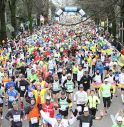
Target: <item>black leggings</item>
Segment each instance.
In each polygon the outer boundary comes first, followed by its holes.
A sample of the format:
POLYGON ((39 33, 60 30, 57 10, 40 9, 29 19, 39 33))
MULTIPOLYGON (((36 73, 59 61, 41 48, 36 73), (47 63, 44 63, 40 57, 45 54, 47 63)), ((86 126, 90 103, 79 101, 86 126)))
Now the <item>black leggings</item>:
POLYGON ((79 112, 79 115, 82 115, 84 110, 85 104, 77 104, 77 106, 81 106, 82 110, 83 111, 79 112))
POLYGON ((105 108, 109 108, 110 106, 111 101, 111 97, 103 97, 103 101, 104 105, 105 108))
POLYGON ((91 115, 95 116, 96 114, 97 109, 95 108, 90 108, 89 110, 91 115))

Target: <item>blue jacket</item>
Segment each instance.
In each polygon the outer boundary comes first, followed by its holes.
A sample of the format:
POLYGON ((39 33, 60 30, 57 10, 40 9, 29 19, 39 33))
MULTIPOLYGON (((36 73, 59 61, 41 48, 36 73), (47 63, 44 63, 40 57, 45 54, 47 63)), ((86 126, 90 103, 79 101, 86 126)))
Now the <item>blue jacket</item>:
POLYGON ((100 74, 103 74, 104 68, 103 64, 101 64, 97 63, 95 67, 95 70, 99 70, 100 74))

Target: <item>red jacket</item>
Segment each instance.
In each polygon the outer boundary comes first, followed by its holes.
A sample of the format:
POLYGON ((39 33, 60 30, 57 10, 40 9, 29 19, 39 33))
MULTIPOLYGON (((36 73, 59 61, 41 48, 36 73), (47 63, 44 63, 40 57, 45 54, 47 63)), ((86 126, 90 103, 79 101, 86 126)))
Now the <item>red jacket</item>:
POLYGON ((45 102, 45 104, 43 104, 43 111, 49 113, 49 116, 52 118, 54 118, 54 107, 53 103, 50 103, 48 106, 45 102))

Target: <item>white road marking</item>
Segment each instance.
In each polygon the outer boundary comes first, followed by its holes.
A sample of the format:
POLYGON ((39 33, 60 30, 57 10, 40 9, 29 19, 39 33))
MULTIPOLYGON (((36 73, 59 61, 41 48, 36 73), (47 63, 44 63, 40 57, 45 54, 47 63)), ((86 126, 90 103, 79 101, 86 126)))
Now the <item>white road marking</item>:
POLYGON ((116 123, 114 115, 110 115, 111 121, 112 119, 113 124, 117 124, 116 123))

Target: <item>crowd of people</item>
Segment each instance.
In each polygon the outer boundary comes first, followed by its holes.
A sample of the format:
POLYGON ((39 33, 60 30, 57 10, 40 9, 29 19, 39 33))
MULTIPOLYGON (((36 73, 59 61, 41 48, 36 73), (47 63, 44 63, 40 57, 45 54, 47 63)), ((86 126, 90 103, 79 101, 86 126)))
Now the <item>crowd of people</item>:
MULTIPOLYGON (((87 27, 82 24, 77 25, 73 26, 62 26, 58 24, 52 24, 54 25, 42 27, 40 30, 35 30, 30 37, 28 32, 24 32, 17 40, 8 40, 7 44, 0 47, 0 115, 2 120, 4 118, 11 122, 11 127, 23 127, 23 121, 25 120, 29 121, 29 127, 67 127, 72 126, 73 122, 79 121, 79 127, 93 127, 93 119, 100 120, 108 114, 108 109, 110 108, 113 96, 115 96, 117 90, 121 91, 120 97, 124 105, 124 77, 123 79, 124 71, 124 63, 117 60, 120 58, 120 54, 108 41, 108 35, 104 34, 100 34, 93 29, 88 26, 87 32, 85 30, 87 27), (98 106, 102 102, 102 98, 104 107, 103 110, 98 110, 98 106), (8 109, 7 113, 4 113, 3 107, 6 106, 8 109), (97 110, 100 115, 96 116, 97 110)), ((116 124, 111 127, 124 127, 124 112, 116 114, 116 124)))

